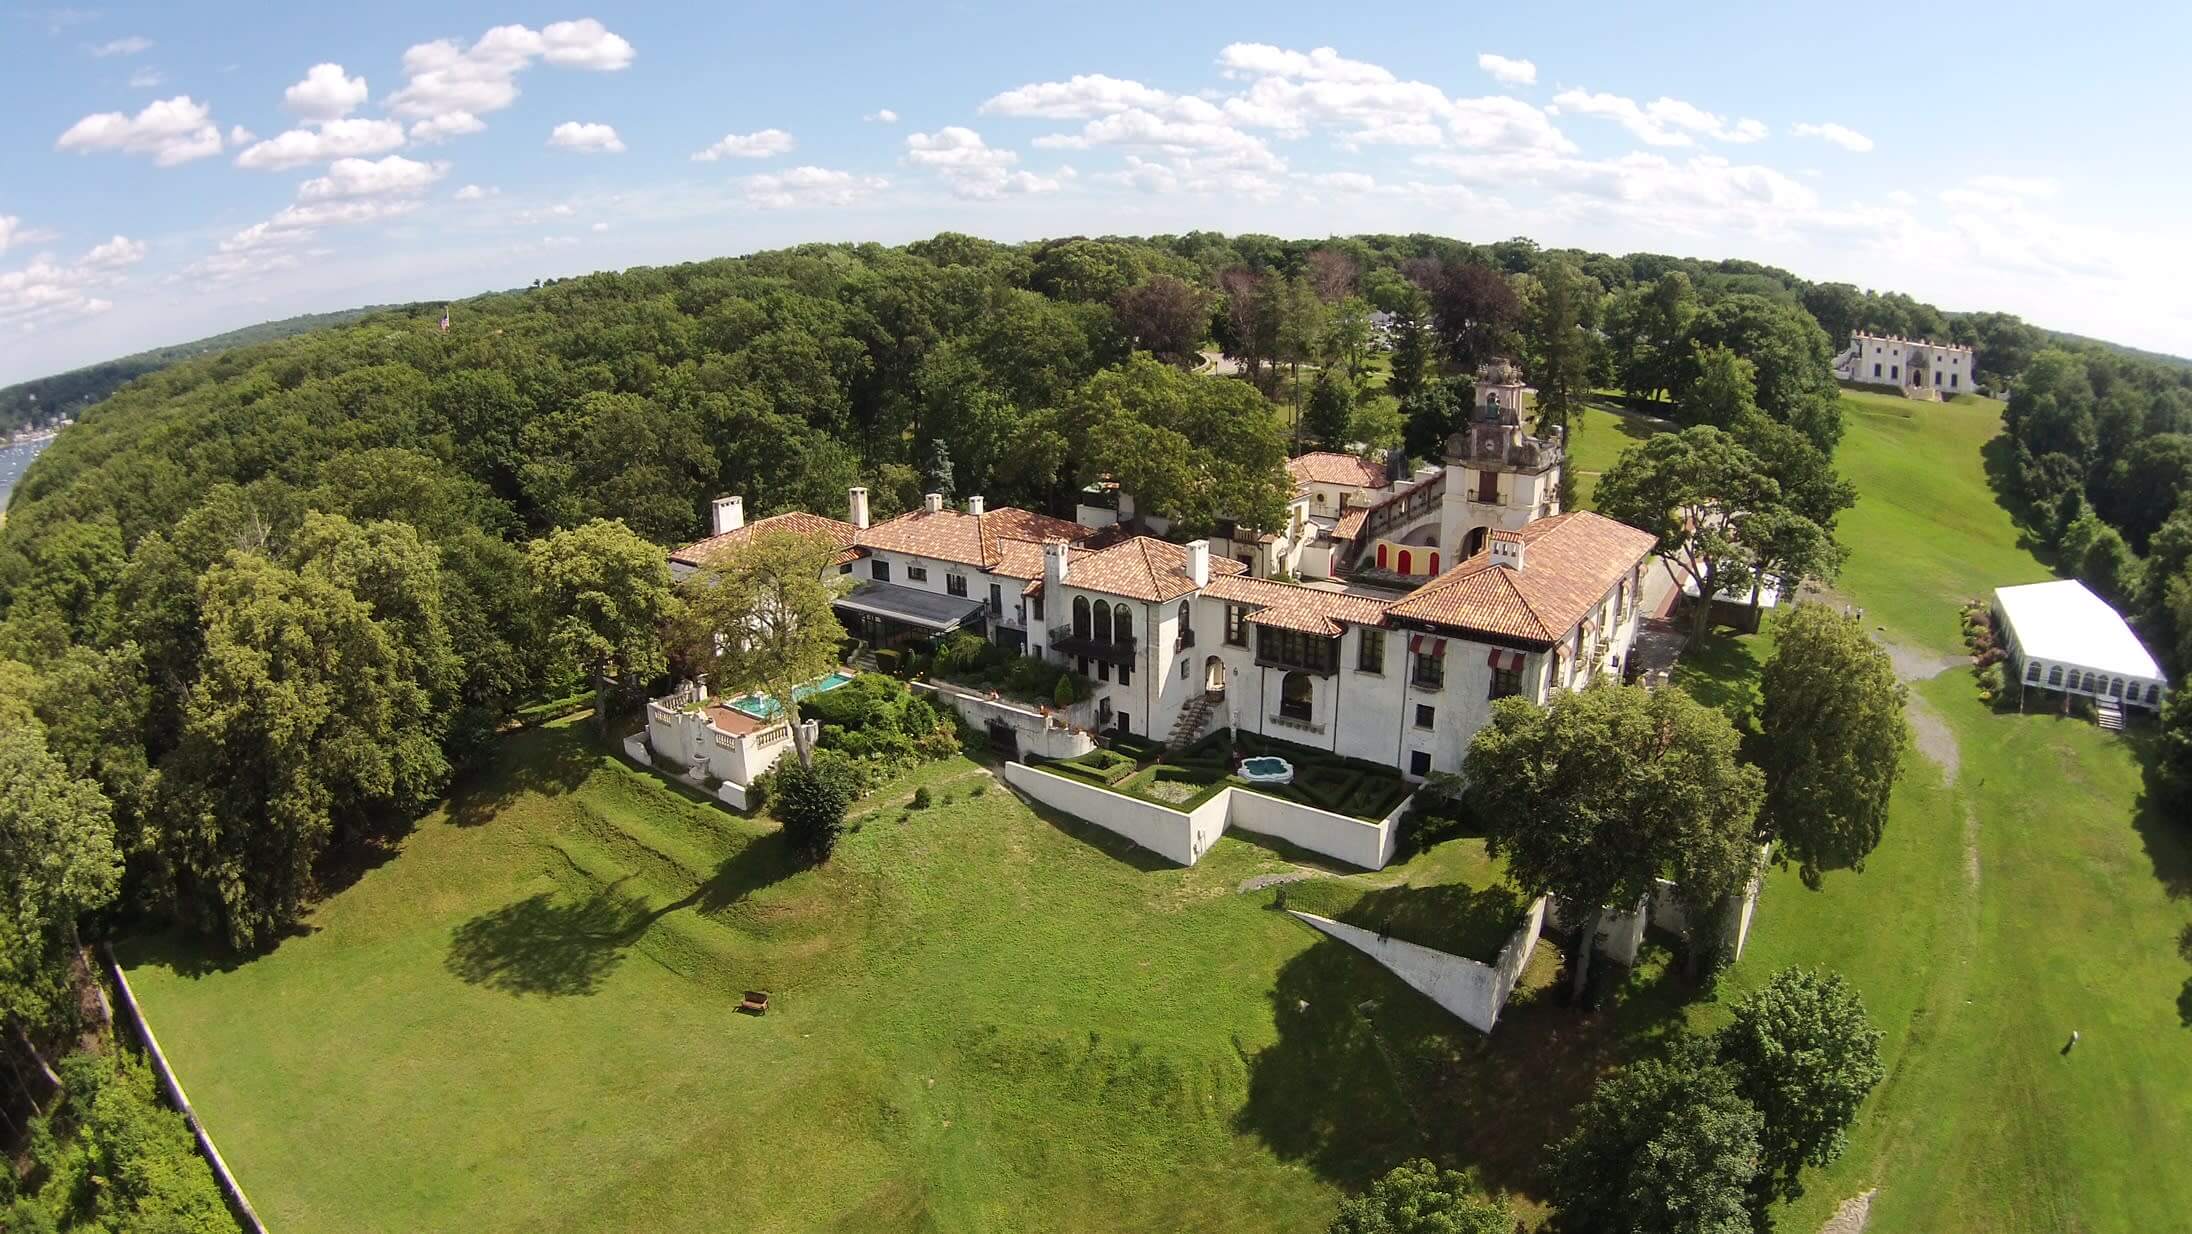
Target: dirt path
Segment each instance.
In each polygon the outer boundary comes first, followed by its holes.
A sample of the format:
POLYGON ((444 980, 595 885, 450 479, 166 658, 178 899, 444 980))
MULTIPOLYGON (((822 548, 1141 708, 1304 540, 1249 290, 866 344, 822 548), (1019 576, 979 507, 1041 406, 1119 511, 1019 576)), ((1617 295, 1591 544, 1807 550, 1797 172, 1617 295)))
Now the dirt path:
POLYGON ((1862 1234, 1869 1219, 1869 1206, 1876 1191, 1869 1189, 1842 1202, 1834 1214, 1822 1228, 1820 1234, 1862 1234))

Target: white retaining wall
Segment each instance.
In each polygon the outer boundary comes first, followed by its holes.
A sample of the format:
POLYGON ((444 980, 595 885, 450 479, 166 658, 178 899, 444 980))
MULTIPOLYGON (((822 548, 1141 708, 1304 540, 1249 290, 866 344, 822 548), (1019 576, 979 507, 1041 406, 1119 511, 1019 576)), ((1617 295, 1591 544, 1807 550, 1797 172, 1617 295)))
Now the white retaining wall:
POLYGON ((1383 938, 1368 929, 1289 909, 1292 916, 1364 953, 1412 987, 1471 1026, 1490 1033, 1532 953, 1542 928, 1545 905, 1543 896, 1533 904, 1522 926, 1511 936, 1494 963, 1488 964, 1397 939, 1383 938))
MULTIPOLYGON (((1662 878, 1656 879, 1652 895, 1634 911, 1604 914, 1597 940, 1597 951, 1618 963, 1633 965, 1648 925, 1677 935, 1686 935, 1690 924, 1675 882, 1662 878)), ((1749 881, 1739 902, 1725 915, 1721 945, 1730 950, 1730 962, 1740 959, 1754 918, 1764 867, 1770 856, 1770 846, 1761 846, 1758 851, 1758 873, 1749 881)), ((1555 927, 1574 928, 1562 906, 1556 904, 1551 911, 1555 927)))
POLYGON ((1300 847, 1368 869, 1380 869, 1390 861, 1397 844, 1399 820, 1407 807, 1407 800, 1377 824, 1228 785, 1190 814, 1015 761, 1004 767, 1007 782, 1041 802, 1113 831, 1182 865, 1192 865, 1230 825, 1282 839, 1300 847))
POLYGON ((984 729, 991 720, 1002 721, 1014 728, 1022 755, 1056 760, 1074 757, 1092 750, 1096 742, 1088 730, 1094 721, 1094 703, 1078 704, 1064 712, 1064 724, 1058 718, 1019 702, 992 698, 946 683, 915 682, 913 688, 930 691, 937 700, 951 705, 968 724, 984 729))

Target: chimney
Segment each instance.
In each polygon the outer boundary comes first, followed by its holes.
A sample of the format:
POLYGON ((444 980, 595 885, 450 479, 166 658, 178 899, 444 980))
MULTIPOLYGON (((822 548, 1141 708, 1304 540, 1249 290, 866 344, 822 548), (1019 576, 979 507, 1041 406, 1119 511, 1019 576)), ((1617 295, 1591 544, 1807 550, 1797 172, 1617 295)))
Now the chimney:
POLYGON ((1506 566, 1519 572, 1525 568, 1525 543, 1519 534, 1511 531, 1492 531, 1488 538, 1488 546, 1492 564, 1506 566))
POLYGON ((744 525, 742 496, 716 497, 712 506, 711 534, 719 536, 741 529, 744 525))
POLYGON ((943 499, 941 493, 929 493, 924 495, 924 510, 928 513, 932 514, 941 513, 943 506, 943 499))
POLYGON ((983 496, 977 495, 968 498, 967 505, 967 512, 970 516, 979 517, 985 513, 985 501, 983 496))
MULTIPOLYGON (((1052 540, 1045 543, 1045 581, 1046 591, 1053 591, 1064 583, 1067 577, 1069 566, 1069 544, 1063 540, 1052 540)), ((1054 595, 1048 602, 1053 605, 1062 603, 1054 595)))
POLYGON ((868 491, 865 487, 851 487, 849 491, 849 520, 856 530, 866 530, 870 525, 868 491))
POLYGON ((1207 540, 1200 539, 1189 542, 1185 547, 1187 556, 1185 570, 1188 577, 1197 588, 1205 587, 1209 581, 1209 545, 1207 540))

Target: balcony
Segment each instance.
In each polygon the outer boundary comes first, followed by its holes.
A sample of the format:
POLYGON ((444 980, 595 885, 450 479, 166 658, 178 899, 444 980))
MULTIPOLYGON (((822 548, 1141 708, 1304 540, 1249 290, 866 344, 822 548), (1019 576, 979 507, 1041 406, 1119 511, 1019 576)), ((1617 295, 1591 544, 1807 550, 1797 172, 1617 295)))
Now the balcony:
POLYGON ((1137 641, 1131 636, 1102 641, 1086 635, 1077 635, 1071 625, 1051 627, 1047 633, 1048 646, 1054 651, 1067 656, 1084 657, 1116 664, 1132 665, 1136 661, 1137 641))
POLYGON ((1307 720, 1279 714, 1273 714, 1266 717, 1269 724, 1281 727, 1294 729, 1320 736, 1325 732, 1325 726, 1307 720))
POLYGON ((1194 647, 1196 643, 1196 633, 1190 626, 1182 629, 1175 641, 1175 651, 1181 651, 1194 647))

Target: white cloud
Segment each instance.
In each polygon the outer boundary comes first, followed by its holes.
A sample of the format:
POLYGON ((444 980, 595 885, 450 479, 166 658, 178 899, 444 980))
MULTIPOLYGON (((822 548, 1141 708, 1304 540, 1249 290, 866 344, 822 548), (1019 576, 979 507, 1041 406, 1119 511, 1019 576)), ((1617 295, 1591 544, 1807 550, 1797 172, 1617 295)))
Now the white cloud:
POLYGON ((470 112, 454 111, 415 122, 409 128, 411 140, 427 144, 435 144, 455 137, 484 131, 485 124, 470 112))
POLYGON ((1234 43, 1221 50, 1218 63, 1227 76, 1278 76, 1305 80, 1359 83, 1392 83, 1396 76, 1381 66, 1342 57, 1331 47, 1317 48, 1305 54, 1265 44, 1234 43))
POLYGON ((897 112, 888 108, 883 108, 874 112, 868 113, 862 117, 864 121, 873 123, 894 124, 898 122, 899 117, 897 112))
POLYGON ((1821 139, 1852 152, 1862 153, 1872 151, 1875 143, 1866 135, 1838 123, 1800 123, 1792 126, 1791 133, 1796 136, 1821 139))
POLYGON ((309 69, 304 79, 288 87, 284 93, 284 108, 308 124, 325 124, 345 117, 368 100, 368 87, 365 77, 347 77, 341 64, 320 62, 309 69))
POLYGON ((623 153, 626 147, 612 126, 605 124, 568 121, 557 125, 552 131, 547 145, 582 153, 623 153))
POLYGON ((286 207, 269 221, 276 231, 311 231, 327 226, 360 224, 408 214, 419 208, 418 200, 403 198, 362 198, 346 200, 327 200, 286 207))
POLYGON ((1054 192, 1063 186, 1061 179, 1011 169, 1018 160, 1017 152, 991 147, 973 130, 960 126, 948 126, 932 134, 915 132, 906 139, 908 163, 938 170, 958 196, 979 200, 993 199, 1006 194, 1054 192))
POLYGON ((1636 151, 1612 159, 1590 159, 1528 150, 1481 154, 1434 153, 1415 156, 1418 163, 1448 169, 1464 184, 1488 183, 1543 189, 1551 195, 1545 213, 1555 217, 1607 217, 1657 231, 1716 237, 1735 231, 1766 233, 1833 226, 1847 231, 1871 221, 1822 210, 1817 192, 1791 175, 1760 164, 1738 164, 1717 155, 1695 155, 1678 162, 1656 152, 1636 151))
POLYGON ((2060 192, 2060 182, 2050 177, 2022 177, 1994 174, 1972 176, 1967 183, 1971 188, 1987 194, 1999 194, 2023 198, 2052 198, 2060 192))
POLYGON ((447 174, 447 164, 427 164, 396 155, 390 155, 377 161, 358 158, 339 159, 332 164, 327 175, 305 181, 298 189, 298 200, 306 201, 375 196, 416 194, 424 191, 447 174))
POLYGON ((0 253, 4 253, 24 231, 19 216, 0 215, 0 253))
POLYGON ((610 230, 610 225, 605 222, 596 222, 591 225, 590 230, 596 233, 603 233, 610 230))
POLYGON ((537 32, 520 24, 491 28, 467 48, 448 38, 414 45, 402 57, 407 84, 387 99, 392 112, 409 119, 424 120, 459 111, 478 115, 508 108, 518 98, 517 76, 539 58, 553 65, 592 71, 618 71, 630 65, 636 53, 629 42, 590 19, 554 23, 537 32))
POLYGON ((1377 189, 1375 178, 1369 174, 1357 172, 1334 172, 1319 174, 1311 178, 1311 182, 1320 187, 1344 193, 1367 193, 1377 189))
POLYGON ((104 58, 122 56, 132 56, 150 49, 154 44, 150 39, 140 36, 130 36, 94 46, 89 49, 93 57, 104 58))
POLYGON ((151 68, 140 68, 133 72, 126 83, 129 87, 135 89, 154 89, 165 83, 166 78, 162 72, 151 68))
POLYGON ((1223 99, 1223 114, 1240 124, 1300 137, 1319 127, 1336 130, 1344 144, 1443 145, 1449 141, 1473 149, 1512 148, 1573 152, 1574 145, 1554 127, 1542 109, 1505 95, 1455 99, 1429 83, 1401 80, 1379 67, 1313 52, 1306 55, 1251 45, 1227 48, 1235 76, 1250 66, 1267 66, 1276 71, 1253 81, 1245 92, 1223 99))
POLYGON ((229 136, 230 144, 241 147, 257 142, 257 135, 243 125, 234 125, 231 130, 229 136))
MULTIPOLYGON (((92 249, 75 263, 64 264, 47 255, 36 256, 25 269, 0 272, 0 325, 28 332, 55 320, 93 315, 112 309, 112 300, 92 293, 119 285, 123 282, 122 269, 144 259, 146 245, 117 235, 92 249)), ((15 219, 0 217, 0 240, 15 226, 15 219)))
POLYGON ((1725 118, 1680 100, 1664 97, 1642 104, 1623 96, 1572 89, 1557 94, 1552 101, 1556 110, 1612 119, 1646 144, 1662 146, 1686 146, 1694 144, 1694 135, 1732 143, 1750 143, 1766 137, 1768 130, 1762 122, 1744 117, 1731 125, 1725 118))
POLYGON ((116 111, 85 116, 57 139, 56 150, 103 151, 151 155, 156 166, 173 166, 219 153, 222 148, 221 132, 211 119, 209 106, 195 101, 186 95, 151 103, 132 117, 116 111))
POLYGON ((849 206, 888 187, 888 179, 813 166, 799 166, 783 172, 748 176, 745 181, 745 193, 749 202, 758 207, 775 209, 820 206, 849 206))
POLYGON ((791 134, 779 129, 770 128, 747 134, 728 134, 709 147, 692 155, 692 161, 716 161, 723 158, 765 158, 790 152, 797 145, 791 134))
POLYGON ((146 244, 116 234, 109 240, 96 246, 87 253, 81 261, 86 266, 103 269, 111 269, 135 264, 143 260, 148 250, 146 244))
POLYGON ((1477 59, 1478 67, 1503 84, 1516 85, 1536 84, 1537 70, 1534 62, 1526 59, 1515 59, 1494 53, 1480 53, 1477 59))
POLYGON ((483 186, 476 184, 467 184, 453 194, 454 200, 466 202, 480 201, 500 194, 499 187, 483 186))
POLYGON ((407 140, 403 126, 395 121, 355 117, 331 121, 314 130, 293 129, 243 149, 234 160, 238 167, 257 170, 282 170, 341 158, 377 155, 403 146, 407 140))
POLYGON ((1133 108, 1162 112, 1172 108, 1179 96, 1130 80, 1096 74, 1077 75, 1065 82, 1032 83, 994 95, 979 106, 980 113, 1052 119, 1089 119, 1133 108))
POLYGON ((1194 122, 1168 119, 1139 108, 1131 108, 1089 121, 1078 134, 1053 134, 1035 138, 1033 145, 1048 149, 1086 149, 1099 146, 1118 146, 1175 154, 1206 152, 1223 155, 1237 164, 1272 170, 1283 170, 1284 164, 1262 139, 1223 122, 1194 122))

